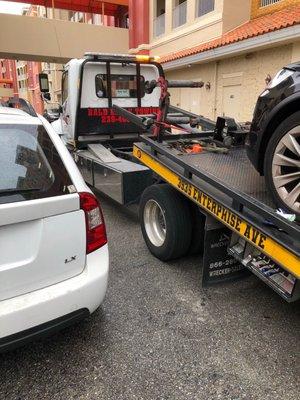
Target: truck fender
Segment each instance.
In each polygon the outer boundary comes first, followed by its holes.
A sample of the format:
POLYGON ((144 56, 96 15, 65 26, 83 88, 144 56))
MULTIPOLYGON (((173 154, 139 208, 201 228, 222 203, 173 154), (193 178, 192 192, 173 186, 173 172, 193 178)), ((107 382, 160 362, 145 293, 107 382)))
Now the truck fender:
MULTIPOLYGON (((289 109, 291 104, 297 102, 297 104, 299 104, 300 98, 300 93, 298 92, 287 97, 279 103, 273 108, 264 124, 264 129, 266 129, 271 123, 275 118, 277 116, 282 114, 286 114, 285 111, 289 109)), ((291 115, 294 111, 289 110, 291 115)), ((295 110, 295 111, 299 111, 299 107, 295 110)), ((286 117, 288 116, 287 114, 286 117)))
POLYGON ((60 119, 56 120, 53 122, 51 124, 52 127, 59 136, 62 136, 64 133, 63 132, 61 119, 59 118, 60 119))

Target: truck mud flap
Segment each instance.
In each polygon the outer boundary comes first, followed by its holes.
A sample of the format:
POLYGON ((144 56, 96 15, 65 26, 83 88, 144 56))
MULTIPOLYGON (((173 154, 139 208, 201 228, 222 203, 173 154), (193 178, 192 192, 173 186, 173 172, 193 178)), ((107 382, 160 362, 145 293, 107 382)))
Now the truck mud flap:
POLYGON ((205 231, 203 260, 202 281, 202 286, 205 287, 224 282, 230 282, 241 279, 250 275, 250 273, 245 266, 243 266, 240 262, 230 255, 228 253, 228 248, 230 244, 232 232, 222 224, 210 216, 206 215, 205 231))

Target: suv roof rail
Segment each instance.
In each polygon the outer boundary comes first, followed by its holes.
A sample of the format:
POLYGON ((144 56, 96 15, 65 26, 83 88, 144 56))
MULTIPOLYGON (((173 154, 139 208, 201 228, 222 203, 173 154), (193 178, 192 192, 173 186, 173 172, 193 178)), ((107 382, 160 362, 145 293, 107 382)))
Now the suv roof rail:
POLYGON ((22 98, 13 97, 9 99, 10 100, 0 102, 0 105, 4 107, 7 107, 19 109, 34 117, 37 117, 37 114, 32 105, 26 100, 22 98))

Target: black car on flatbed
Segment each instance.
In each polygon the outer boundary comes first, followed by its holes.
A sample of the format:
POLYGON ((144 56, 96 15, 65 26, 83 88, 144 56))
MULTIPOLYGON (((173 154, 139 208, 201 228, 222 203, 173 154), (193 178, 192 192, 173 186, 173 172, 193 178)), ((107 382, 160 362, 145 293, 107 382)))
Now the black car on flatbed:
POLYGON ((265 180, 270 193, 276 205, 300 217, 300 63, 295 63, 287 66, 280 71, 278 73, 263 92, 258 99, 254 114, 251 130, 246 141, 247 152, 250 160, 259 173, 265 176, 265 180))

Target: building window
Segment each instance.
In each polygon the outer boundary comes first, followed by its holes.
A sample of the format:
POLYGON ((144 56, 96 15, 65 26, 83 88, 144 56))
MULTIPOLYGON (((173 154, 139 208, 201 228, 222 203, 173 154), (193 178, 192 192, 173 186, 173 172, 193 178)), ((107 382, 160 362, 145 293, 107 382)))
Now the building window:
POLYGON ((275 4, 283 0, 260 0, 260 7, 263 7, 275 4))
POLYGON ((49 71, 50 69, 50 63, 45 62, 44 65, 44 70, 45 70, 49 71))
POLYGON ((175 0, 175 6, 173 10, 173 28, 176 28, 180 26, 185 24, 187 20, 187 1, 185 0, 175 0))
POLYGON ((197 0, 197 4, 196 6, 197 8, 196 13, 197 17, 200 17, 210 12, 214 11, 215 7, 215 0, 197 0))
POLYGON ((154 28, 154 36, 157 37, 163 35, 165 32, 165 0, 156 0, 155 5, 155 9, 154 28))

